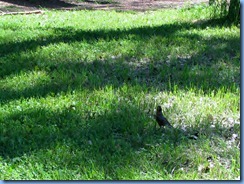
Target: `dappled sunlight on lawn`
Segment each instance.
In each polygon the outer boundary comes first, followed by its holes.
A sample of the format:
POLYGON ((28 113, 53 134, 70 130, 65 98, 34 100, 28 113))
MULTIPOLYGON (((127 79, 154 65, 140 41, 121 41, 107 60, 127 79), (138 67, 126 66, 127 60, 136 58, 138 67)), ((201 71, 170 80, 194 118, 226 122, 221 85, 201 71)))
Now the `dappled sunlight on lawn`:
POLYGON ((82 11, 65 12, 51 11, 41 15, 0 17, 2 23, 0 27, 0 63, 0 171, 3 179, 78 179, 107 179, 149 179, 175 180, 208 179, 236 179, 240 174, 240 31, 238 27, 228 27, 215 20, 208 20, 207 8, 198 7, 188 10, 169 10, 148 12, 82 11), (161 105, 164 114, 175 129, 159 129, 154 118, 156 105, 161 105), (197 139, 188 139, 189 135, 197 134, 197 139), (201 23, 191 20, 206 20, 201 23), (182 15, 188 15, 185 19, 182 15))

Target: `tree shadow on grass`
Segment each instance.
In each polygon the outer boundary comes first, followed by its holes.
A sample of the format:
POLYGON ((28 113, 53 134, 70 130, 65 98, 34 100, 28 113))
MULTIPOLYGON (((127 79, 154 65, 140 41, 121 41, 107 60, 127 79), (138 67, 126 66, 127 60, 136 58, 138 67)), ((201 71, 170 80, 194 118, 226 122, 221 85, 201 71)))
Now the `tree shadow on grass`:
MULTIPOLYGON (((97 30, 93 31, 75 30, 72 28, 44 28, 53 30, 56 34, 49 37, 40 38, 36 40, 29 40, 16 43, 5 43, 0 45, 0 52, 3 57, 0 62, 1 67, 0 72, 3 82, 9 80, 8 76, 27 72, 35 71, 35 69, 46 72, 49 80, 41 82, 40 85, 26 85, 25 89, 17 90, 6 85, 0 88, 0 99, 2 103, 21 98, 38 97, 44 97, 52 93, 56 94, 65 91, 85 88, 93 90, 110 85, 117 88, 124 84, 132 85, 145 85, 148 89, 171 90, 171 84, 185 90, 192 88, 201 89, 206 92, 223 88, 227 89, 234 84, 239 85, 240 81, 238 71, 229 71, 233 73, 228 75, 222 72, 224 66, 219 66, 227 57, 236 57, 236 52, 240 49, 239 38, 233 37, 228 39, 215 37, 204 39, 199 35, 195 34, 183 34, 179 31, 194 29, 204 29, 208 26, 220 26, 216 20, 212 22, 194 23, 169 24, 153 27, 145 27, 133 28, 129 30, 97 30), (38 48, 52 44, 65 43, 70 44, 81 41, 85 41, 92 45, 102 40, 110 41, 126 39, 130 34, 137 43, 133 51, 115 58, 96 59, 88 62, 80 58, 65 62, 46 62, 50 59, 44 58, 41 59, 33 57, 19 60, 19 54, 27 52, 34 51, 38 48), (187 40, 184 47, 203 47, 203 49, 191 55, 179 55, 174 58, 168 58, 173 48, 181 44, 176 38, 187 40), (153 58, 147 59, 143 52, 149 41, 156 38, 163 38, 169 40, 160 48, 157 46, 150 48, 154 53, 153 58), (168 47, 167 53, 161 54, 163 47, 168 47), (220 75, 227 75, 226 78, 220 75), (197 42, 200 41, 201 45, 197 42)), ((238 66, 239 62, 236 58, 234 62, 227 64, 230 66, 238 66)))
MULTIPOLYGON (((86 173, 88 168, 93 164, 104 172, 104 179, 121 179, 122 176, 121 169, 133 168, 137 172, 147 172, 143 166, 142 162, 148 162, 151 169, 158 168, 158 172, 162 174, 164 172, 172 174, 172 170, 181 168, 187 162, 193 162, 188 154, 191 153, 191 147, 188 145, 197 144, 200 148, 206 138, 210 142, 212 133, 217 134, 223 138, 223 132, 229 132, 228 128, 219 125, 209 131, 206 131, 203 139, 200 134, 199 140, 190 140, 180 133, 180 129, 175 129, 175 131, 168 129, 162 131, 154 129, 154 122, 140 109, 135 106, 122 102, 102 114, 95 112, 90 117, 88 113, 83 113, 78 109, 73 109, 68 106, 58 110, 54 110, 36 107, 5 115, 4 120, 0 118, 1 126, 1 136, 0 149, 1 157, 9 159, 23 156, 25 154, 29 155, 38 153, 43 150, 45 159, 41 162, 53 163, 60 169, 65 167, 72 170, 77 170, 77 165, 81 165, 81 175, 86 173), (67 152, 72 151, 72 156, 66 158, 61 154, 49 155, 45 157, 49 150, 61 149, 58 145, 65 145, 67 152), (162 149, 160 153, 156 150, 162 149)), ((199 125, 194 127, 188 127, 186 131, 189 133, 199 130, 199 125)))
MULTIPOLYGON (((29 40, 22 41, 18 42, 12 42, 0 44, 0 54, 4 56, 18 52, 35 50, 37 48, 41 46, 47 46, 51 44, 64 43, 69 43, 82 41, 86 41, 90 43, 93 43, 103 39, 107 41, 114 40, 118 40, 126 38, 130 35, 135 35, 135 39, 142 41, 147 41, 155 37, 163 37, 168 38, 174 40, 175 34, 179 32, 184 30, 199 29, 205 29, 208 27, 216 27, 223 26, 223 19, 212 20, 192 23, 187 22, 185 23, 178 23, 166 24, 159 26, 154 26, 152 27, 148 26, 132 28, 128 30, 119 29, 115 30, 102 30, 104 29, 99 30, 89 31, 78 29, 78 30, 71 27, 41 27, 37 29, 42 31, 52 30, 55 34, 46 37, 46 36, 29 40)), ((200 41, 201 37, 202 36, 191 34, 184 35, 187 40, 198 37, 200 41)), ((12 29, 14 30, 17 28, 13 27, 13 28, 9 27, 8 29, 12 29)), ((232 38, 236 42, 238 38, 232 38)), ((233 42, 230 38, 230 44, 233 42)))
MULTIPOLYGON (((106 86, 112 86, 115 88, 119 88, 124 85, 135 86, 140 86, 144 89, 151 90, 172 91, 171 85, 176 85, 178 89, 186 90, 192 88, 201 90, 208 92, 222 88, 223 89, 231 89, 235 81, 238 85, 238 73, 233 73, 233 78, 227 77, 221 77, 216 71, 213 63, 209 63, 209 61, 204 62, 204 60, 196 64, 200 66, 196 72, 192 72, 192 68, 187 65, 183 67, 180 62, 181 60, 169 63, 159 61, 152 63, 146 63, 141 66, 134 65, 134 62, 129 62, 120 57, 120 59, 98 60, 91 62, 86 62, 80 61, 61 63, 54 62, 48 63, 41 69, 34 70, 33 72, 38 74, 38 72, 44 69, 47 79, 42 79, 42 75, 37 79, 33 79, 33 82, 27 82, 23 81, 20 83, 25 83, 25 87, 14 87, 11 85, 8 86, 8 81, 14 80, 10 83, 16 83, 15 79, 10 77, 1 81, 3 85, 0 89, 0 100, 2 104, 6 103, 10 101, 22 98, 27 99, 33 97, 44 97, 57 94, 61 92, 73 91, 83 89, 94 90, 102 88, 106 86), (210 71, 205 71, 205 67, 201 68, 201 66, 209 65, 213 67, 210 71)), ((193 67, 192 61, 189 61, 189 65, 193 67)), ((29 78, 33 77, 29 74, 29 78)), ((221 48, 221 53, 224 52, 221 48)))
MULTIPOLYGON (((93 91, 108 86, 118 88, 125 84, 129 86, 142 86, 142 90, 171 90, 171 84, 177 85, 181 89, 187 90, 192 87, 205 90, 217 90, 224 87, 228 88, 233 82, 230 77, 222 78, 215 69, 215 65, 226 57, 232 54, 233 50, 239 50, 239 38, 211 38, 205 40, 198 34, 188 34, 180 35, 180 30, 187 30, 196 28, 204 29, 208 26, 219 26, 215 24, 181 23, 183 24, 169 24, 156 27, 148 27, 134 28, 130 30, 98 30, 94 31, 74 30, 70 28, 56 28, 50 27, 56 34, 49 37, 24 41, 17 43, 12 42, 0 44, 1 61, 0 74, 1 80, 0 97, 1 105, 7 104, 9 101, 34 97, 58 96, 58 93, 84 89, 93 91), (25 52, 33 51, 42 46, 61 43, 66 43, 70 44, 84 40, 91 44, 95 43, 102 39, 109 41, 127 38, 128 35, 133 35, 138 42, 134 52, 114 58, 96 59, 89 62, 81 59, 64 62, 47 62, 45 56, 41 62, 35 57, 20 61, 14 56, 25 52), (167 58, 170 51, 162 56, 156 46, 152 48, 162 59, 154 57, 154 61, 138 63, 138 59, 145 59, 145 55, 141 54, 143 47, 154 37, 166 38, 170 41, 165 43, 165 47, 175 47, 174 40, 177 35, 189 41, 189 48, 192 44, 191 40, 201 40, 203 46, 215 43, 221 43, 212 48, 203 49, 189 57, 181 56, 171 59, 167 58), (21 75, 30 72, 40 72, 45 71, 47 81, 40 78, 40 82, 35 85, 26 83, 25 88, 15 88, 7 83, 15 75, 21 75), (228 49, 227 45, 231 45, 232 49, 228 49), (205 71, 208 66, 210 71, 205 71), (194 67, 195 71, 191 72, 194 67)), ((89 112, 89 106, 85 109, 73 108, 69 106, 56 110, 34 107, 3 115, 0 119, 1 132, 0 147, 0 153, 3 158, 12 158, 37 152, 41 150, 51 149, 60 144, 67 144, 72 149, 79 151, 87 150, 82 157, 75 156, 69 159, 77 164, 70 164, 70 170, 82 163, 89 165, 91 159, 99 168, 105 168, 108 177, 117 179, 121 176, 117 172, 120 168, 132 166, 141 170, 140 163, 146 160, 161 169, 171 173, 175 166, 180 167, 184 164, 179 161, 177 151, 182 155, 186 155, 192 150, 188 147, 192 141, 179 134, 169 134, 166 129, 163 139, 161 131, 154 131, 154 123, 142 109, 121 101, 119 105, 112 107, 106 112, 99 114, 89 112), (156 155, 154 150, 157 146, 165 148, 160 155, 156 155), (142 157, 144 151, 150 152, 142 157)), ((229 129, 220 124, 205 133, 203 140, 200 136, 196 142, 200 147, 206 140, 210 141, 213 132, 222 138, 229 129)), ((187 127, 187 132, 192 133, 199 129, 197 125, 193 127, 187 127)), ((59 168, 64 167, 62 157, 59 168)), ((234 77, 238 78, 239 74, 234 73, 234 77)))
POLYGON ((87 174, 92 163, 96 166, 91 169, 99 169, 100 172, 104 172, 104 179, 118 179, 125 178, 127 172, 131 170, 137 173, 146 172, 151 172, 150 169, 157 168, 160 174, 166 174, 183 167, 193 167, 186 164, 194 162, 193 158, 189 155, 194 144, 200 147, 208 141, 212 140, 213 133, 225 140, 226 138, 224 132, 229 132, 229 129, 220 124, 214 128, 207 127, 210 124, 188 127, 186 131, 191 133, 203 128, 205 135, 201 134, 198 140, 191 140, 182 134, 180 129, 170 130, 172 129, 158 130, 154 130, 154 122, 140 109, 127 103, 122 102, 118 105, 116 105, 107 112, 100 114, 94 111, 92 117, 86 113, 82 113, 79 108, 75 109, 68 106, 58 110, 53 110, 42 108, 31 108, 16 112, 5 116, 4 121, 0 119, 1 126, 0 153, 1 157, 7 159, 17 158, 26 155, 38 154, 41 150, 43 159, 42 162, 54 164, 56 168, 64 168, 73 170, 77 170, 77 165, 80 165, 80 175, 87 174), (65 145, 65 149, 60 152, 55 149, 63 149, 62 145, 65 145), (149 167, 145 170, 145 162, 149 163, 149 167), (67 153, 73 156, 63 157, 67 153), (48 150, 52 150, 51 156, 48 150), (124 177, 121 171, 124 169, 124 177))

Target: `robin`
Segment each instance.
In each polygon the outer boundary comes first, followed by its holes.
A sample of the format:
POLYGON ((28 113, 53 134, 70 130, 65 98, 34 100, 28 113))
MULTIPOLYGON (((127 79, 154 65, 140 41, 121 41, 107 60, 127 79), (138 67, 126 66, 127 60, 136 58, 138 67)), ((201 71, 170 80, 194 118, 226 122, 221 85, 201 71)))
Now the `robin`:
POLYGON ((162 109, 161 106, 158 106, 156 110, 156 117, 155 115, 156 120, 158 123, 160 127, 169 126, 167 127, 173 128, 173 127, 163 115, 162 113, 162 109))
MULTIPOLYGON (((156 110, 156 114, 155 117, 157 122, 160 127, 160 128, 166 126, 171 127, 169 128, 174 128, 169 122, 163 115, 162 113, 162 109, 161 106, 158 106, 156 110)), ((190 135, 186 135, 186 134, 184 131, 183 133, 187 138, 197 140, 199 135, 199 132, 194 133, 196 134, 190 135)))

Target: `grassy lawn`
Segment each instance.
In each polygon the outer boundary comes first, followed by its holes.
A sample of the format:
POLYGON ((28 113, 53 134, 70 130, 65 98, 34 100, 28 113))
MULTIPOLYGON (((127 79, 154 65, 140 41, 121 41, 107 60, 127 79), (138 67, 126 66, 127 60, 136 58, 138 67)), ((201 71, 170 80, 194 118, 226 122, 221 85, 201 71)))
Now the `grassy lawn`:
POLYGON ((124 179, 129 180, 183 180, 210 179, 231 180, 240 178, 240 28, 235 26, 224 26, 217 20, 210 20, 210 8, 199 6, 191 9, 172 9, 144 12, 88 11, 49 11, 43 14, 4 16, 0 18, 0 180, 23 180, 38 179, 83 180, 89 179, 96 180, 124 179), (176 129, 155 129, 154 110, 158 104, 162 106, 164 114, 176 129), (199 136, 197 140, 188 139, 183 133, 183 129, 187 135, 199 131, 199 136))

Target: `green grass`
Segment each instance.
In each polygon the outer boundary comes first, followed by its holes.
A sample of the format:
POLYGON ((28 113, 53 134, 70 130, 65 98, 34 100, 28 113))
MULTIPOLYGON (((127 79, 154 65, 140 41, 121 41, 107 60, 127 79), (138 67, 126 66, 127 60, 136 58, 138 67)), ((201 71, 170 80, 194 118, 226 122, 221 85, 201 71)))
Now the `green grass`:
POLYGON ((230 180, 240 178, 240 27, 223 25, 219 20, 209 20, 210 9, 199 6, 195 8, 142 12, 90 11, 51 11, 43 14, 29 15, 5 16, 0 17, 0 171, 0 180, 29 180, 34 179, 43 180, 84 180, 88 179, 108 180, 112 179, 139 180, 184 180, 211 179, 230 180), (165 115, 176 129, 155 130, 154 108, 161 104, 165 115), (180 130, 184 128, 188 135, 199 131, 199 138, 195 140, 187 139, 180 130))

